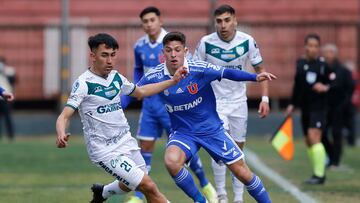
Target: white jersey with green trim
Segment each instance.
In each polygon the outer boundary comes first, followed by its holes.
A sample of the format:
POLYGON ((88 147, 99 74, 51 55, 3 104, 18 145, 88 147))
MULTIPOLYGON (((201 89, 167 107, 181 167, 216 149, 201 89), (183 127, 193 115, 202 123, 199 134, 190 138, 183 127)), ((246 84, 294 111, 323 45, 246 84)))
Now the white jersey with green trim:
MULTIPOLYGON (((262 62, 262 57, 254 39, 249 35, 240 31, 236 31, 234 38, 230 42, 226 42, 221 39, 216 32, 205 36, 202 38, 197 47, 194 54, 194 60, 202 60, 217 65, 223 66, 229 68, 244 70, 247 64, 250 64, 255 67, 262 62)), ((211 83, 216 97, 217 103, 235 103, 247 100, 246 93, 246 83, 233 81, 227 79, 223 79, 220 81, 214 81, 211 83)))
POLYGON ((86 70, 73 84, 72 91, 66 105, 79 110, 79 112, 83 126, 84 137, 89 156, 92 162, 96 163, 100 161, 106 161, 126 151, 139 149, 137 145, 135 145, 131 148, 122 146, 122 143, 126 142, 131 136, 129 132, 129 125, 121 107, 120 94, 124 94, 129 95, 135 90, 136 86, 128 81, 125 77, 120 74, 115 70, 111 71, 106 79, 94 74, 90 70, 86 70))

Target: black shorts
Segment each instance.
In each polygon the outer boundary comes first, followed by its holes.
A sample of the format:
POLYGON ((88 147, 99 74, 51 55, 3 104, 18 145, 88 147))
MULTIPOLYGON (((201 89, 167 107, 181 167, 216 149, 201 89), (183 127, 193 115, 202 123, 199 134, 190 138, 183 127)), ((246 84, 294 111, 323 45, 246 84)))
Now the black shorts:
POLYGON ((326 123, 326 111, 311 111, 303 110, 301 116, 301 122, 304 136, 308 134, 308 129, 311 128, 317 128, 321 130, 324 130, 326 123))

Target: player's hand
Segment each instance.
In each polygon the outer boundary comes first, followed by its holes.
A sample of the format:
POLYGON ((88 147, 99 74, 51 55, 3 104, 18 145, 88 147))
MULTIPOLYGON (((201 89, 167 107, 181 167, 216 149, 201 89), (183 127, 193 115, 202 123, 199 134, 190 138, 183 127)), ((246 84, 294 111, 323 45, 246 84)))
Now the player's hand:
POLYGON ((288 106, 285 113, 287 117, 288 116, 293 114, 292 113, 294 112, 294 105, 291 104, 289 105, 288 106))
POLYGON ((323 93, 328 91, 329 90, 329 86, 327 85, 322 84, 324 83, 318 82, 314 84, 312 89, 316 92, 319 93, 323 93))
POLYGON ((263 73, 259 73, 256 78, 257 82, 261 82, 264 81, 269 80, 269 81, 277 79, 278 78, 274 75, 270 73, 266 72, 261 72, 263 73))
POLYGON ((60 148, 64 148, 68 145, 67 141, 68 142, 70 136, 69 132, 68 134, 58 135, 56 142, 57 147, 60 148))
POLYGON ((3 96, 2 97, 7 101, 13 101, 14 99, 14 95, 10 92, 3 92, 3 96))
POLYGON ((174 81, 177 83, 179 82, 188 75, 189 72, 188 71, 187 67, 186 67, 182 66, 184 67, 179 67, 176 71, 172 79, 174 81))
POLYGON ((264 118, 269 115, 270 110, 269 103, 265 102, 261 102, 259 106, 258 112, 260 117, 260 118, 264 118))

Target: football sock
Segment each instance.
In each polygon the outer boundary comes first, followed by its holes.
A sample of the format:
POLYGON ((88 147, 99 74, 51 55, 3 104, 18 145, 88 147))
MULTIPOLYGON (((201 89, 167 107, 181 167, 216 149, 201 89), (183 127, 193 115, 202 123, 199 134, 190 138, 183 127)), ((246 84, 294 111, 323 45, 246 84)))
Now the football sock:
POLYGON ((201 193, 196 186, 194 181, 191 175, 187 169, 183 167, 178 173, 178 174, 172 177, 174 180, 177 186, 183 190, 188 196, 194 200, 194 202, 202 203, 206 203, 206 199, 205 198, 201 193))
POLYGON ((225 164, 220 165, 217 163, 212 159, 212 163, 211 163, 214 175, 214 179, 217 192, 218 195, 227 195, 225 187, 226 179, 226 168, 225 164))
POLYGON ((198 179, 200 183, 200 186, 203 187, 207 185, 208 183, 208 181, 205 175, 205 174, 204 170, 202 166, 201 160, 198 155, 199 154, 194 154, 196 155, 193 155, 191 160, 190 161, 190 166, 189 166, 193 172, 194 172, 198 179))
MULTIPOLYGON (((150 173, 151 167, 152 156, 152 152, 149 152, 141 151, 141 154, 145 161, 146 166, 148 173, 150 173)), ((135 196, 141 199, 145 198, 144 197, 143 193, 142 193, 139 191, 135 191, 135 196)))
POLYGON ((235 177, 234 177, 233 173, 231 173, 232 179, 232 183, 234 195, 234 202, 238 201, 243 202, 243 196, 244 188, 244 184, 239 180, 235 177))
POLYGON ((121 189, 119 185, 119 181, 117 180, 115 180, 115 181, 111 183, 104 186, 102 194, 103 198, 105 198, 106 199, 115 194, 122 195, 120 194, 124 194, 128 193, 122 190, 121 189))
POLYGON ((325 169, 326 153, 325 149, 322 143, 316 143, 318 144, 314 144, 311 148, 312 150, 314 169, 314 175, 316 175, 318 177, 324 177, 325 175, 325 169))
POLYGON ((252 179, 249 183, 245 184, 246 186, 246 188, 251 196, 259 203, 271 203, 271 200, 268 193, 263 185, 263 184, 259 177, 254 174, 252 179))

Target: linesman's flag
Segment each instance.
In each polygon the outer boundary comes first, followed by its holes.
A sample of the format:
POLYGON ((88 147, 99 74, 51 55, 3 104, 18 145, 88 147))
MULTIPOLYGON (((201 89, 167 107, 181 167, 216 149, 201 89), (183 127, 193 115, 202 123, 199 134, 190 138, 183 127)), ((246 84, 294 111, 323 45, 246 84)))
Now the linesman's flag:
POLYGON ((291 116, 289 116, 285 118, 285 119, 278 129, 274 134, 272 138, 271 137, 271 142, 274 147, 278 152, 282 158, 286 160, 290 160, 293 159, 294 153, 293 131, 293 120, 291 116))

